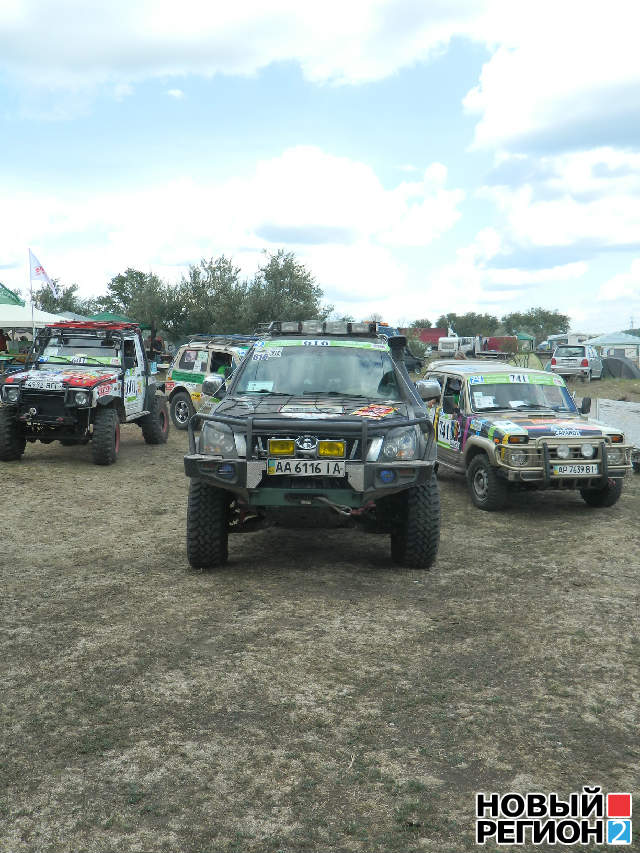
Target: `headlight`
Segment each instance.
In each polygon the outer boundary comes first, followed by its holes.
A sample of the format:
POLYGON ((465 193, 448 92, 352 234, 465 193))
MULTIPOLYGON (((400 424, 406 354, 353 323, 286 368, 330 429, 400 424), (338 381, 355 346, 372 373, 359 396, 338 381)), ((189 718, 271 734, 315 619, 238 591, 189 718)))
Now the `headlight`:
POLYGON ((607 460, 609 464, 625 464, 625 453, 623 449, 619 448, 613 448, 609 447, 611 448, 607 448, 607 460))
POLYGON ((563 459, 569 459, 571 452, 569 445, 561 445, 557 447, 557 457, 563 459))
POLYGON ((521 450, 510 450, 508 457, 509 464, 516 466, 526 466, 528 459, 528 455, 525 451, 521 450))
POLYGON ((415 428, 400 428, 390 431, 386 436, 382 445, 379 458, 389 460, 411 460, 416 457, 417 445, 417 432, 415 428))
POLYGON ((8 387, 10 388, 5 387, 4 392, 5 390, 5 400, 8 402, 13 403, 18 401, 20 392, 18 387, 8 387))
POLYGON ((199 448, 201 453, 210 455, 237 458, 236 448, 232 431, 229 427, 223 424, 214 422, 205 422, 201 432, 199 448))
POLYGON ((88 392, 80 391, 75 394, 75 404, 78 406, 85 406, 89 404, 90 398, 88 392))
POLYGON ((594 454, 594 447, 590 444, 586 443, 581 446, 581 453, 584 458, 592 458, 594 454))

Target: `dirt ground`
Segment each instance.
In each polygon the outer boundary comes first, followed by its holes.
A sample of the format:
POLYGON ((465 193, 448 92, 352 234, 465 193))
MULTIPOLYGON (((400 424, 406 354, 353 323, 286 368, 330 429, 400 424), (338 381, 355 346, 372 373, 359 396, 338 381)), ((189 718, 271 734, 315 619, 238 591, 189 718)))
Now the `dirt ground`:
POLYGON ((443 523, 440 556, 430 573, 391 568, 386 537, 351 531, 264 531, 232 537, 228 567, 206 575, 187 566, 184 539, 187 487, 182 464, 186 435, 173 431, 167 446, 146 447, 136 426, 125 426, 119 462, 108 469, 91 465, 89 448, 31 445, 20 463, 2 464, 0 730, 0 851, 181 853, 331 851, 473 851, 475 792, 539 791, 566 794, 596 783, 605 791, 638 791, 640 779, 640 597, 640 475, 629 476, 619 505, 602 511, 590 508, 574 493, 517 494, 502 514, 474 510, 461 479, 442 476, 443 523))

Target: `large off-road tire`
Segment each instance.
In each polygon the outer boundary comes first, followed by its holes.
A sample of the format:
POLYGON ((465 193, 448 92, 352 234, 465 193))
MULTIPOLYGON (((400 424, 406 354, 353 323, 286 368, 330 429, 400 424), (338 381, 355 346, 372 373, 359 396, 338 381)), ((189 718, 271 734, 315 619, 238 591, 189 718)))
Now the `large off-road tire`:
POLYGON ((466 474, 468 486, 472 501, 476 507, 488 511, 495 511, 504 508, 508 495, 508 484, 498 476, 496 468, 491 465, 486 455, 482 453, 475 456, 469 465, 466 474))
POLYGON ((171 418, 176 429, 183 430, 187 429, 190 417, 195 413, 195 410, 190 397, 186 392, 178 392, 171 398, 170 408, 171 418))
POLYGON ((600 508, 613 506, 617 502, 621 495, 623 486, 623 482, 622 478, 610 478, 604 488, 584 488, 580 489, 581 496, 586 503, 593 507, 600 508))
POLYGON ((396 511, 391 533, 391 553, 393 561, 399 565, 416 569, 429 569, 435 561, 438 550, 440 534, 440 499, 438 482, 434 474, 427 483, 416 486, 397 496, 396 511))
POLYGON ((0 461, 8 461, 19 460, 24 452, 26 444, 26 438, 19 424, 16 419, 17 415, 17 408, 6 406, 0 406, 0 461))
POLYGON ((193 478, 190 482, 187 517, 187 554, 189 563, 193 568, 208 569, 223 565, 228 558, 229 496, 225 491, 193 478))
POLYGON ((139 422, 145 442, 152 445, 166 443, 169 432, 169 417, 165 398, 157 395, 154 395, 149 398, 149 414, 142 417, 139 422))
POLYGON ((92 458, 94 463, 98 465, 110 465, 116 462, 120 444, 120 425, 117 411, 110 407, 100 407, 96 409, 93 427, 92 446, 92 458))

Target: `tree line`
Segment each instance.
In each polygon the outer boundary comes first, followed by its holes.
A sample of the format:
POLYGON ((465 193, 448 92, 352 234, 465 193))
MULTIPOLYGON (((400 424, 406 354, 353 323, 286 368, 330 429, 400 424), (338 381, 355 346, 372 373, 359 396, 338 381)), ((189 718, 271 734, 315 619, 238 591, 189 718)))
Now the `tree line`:
MULTIPOLYGON (((155 274, 129 268, 109 280, 104 296, 86 299, 79 296, 77 284, 63 285, 56 282, 56 292, 48 285, 44 285, 33 295, 36 306, 51 313, 70 312, 88 316, 105 311, 123 315, 154 329, 163 329, 171 340, 180 340, 196 332, 223 332, 252 333, 259 323, 275 318, 294 319, 327 318, 334 315, 333 306, 323 303, 324 294, 309 270, 297 260, 294 253, 282 249, 272 253, 265 252, 264 260, 252 278, 241 278, 241 270, 225 254, 190 266, 187 274, 176 284, 167 283, 155 274)), ((538 307, 505 315, 500 319, 495 315, 470 312, 460 314, 453 312, 440 315, 435 322, 437 328, 451 328, 460 336, 507 334, 526 331, 540 341, 553 334, 569 331, 570 319, 557 311, 538 307)), ((420 318, 409 323, 412 328, 429 328, 434 325, 428 318, 420 318)), ((387 319, 375 314, 361 319, 387 319)), ((338 319, 351 320, 355 318, 344 316, 338 319)))

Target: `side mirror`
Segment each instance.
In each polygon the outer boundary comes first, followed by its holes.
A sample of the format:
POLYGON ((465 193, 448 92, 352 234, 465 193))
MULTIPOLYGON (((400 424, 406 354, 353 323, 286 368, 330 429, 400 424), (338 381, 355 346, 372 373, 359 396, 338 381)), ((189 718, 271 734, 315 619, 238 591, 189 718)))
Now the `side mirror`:
POLYGON ((590 412, 592 399, 589 397, 584 397, 581 402, 580 411, 581 414, 587 414, 590 412))
POLYGON ((440 397, 441 389, 439 382, 436 380, 428 379, 426 380, 420 380, 416 383, 416 387, 422 400, 426 401, 435 399, 440 397))
POLYGON ((202 384, 202 389, 204 395, 215 397, 224 383, 226 378, 219 374, 211 374, 213 375, 206 376, 202 384))

